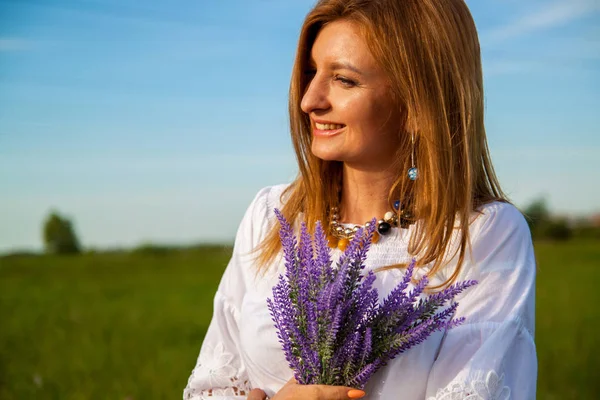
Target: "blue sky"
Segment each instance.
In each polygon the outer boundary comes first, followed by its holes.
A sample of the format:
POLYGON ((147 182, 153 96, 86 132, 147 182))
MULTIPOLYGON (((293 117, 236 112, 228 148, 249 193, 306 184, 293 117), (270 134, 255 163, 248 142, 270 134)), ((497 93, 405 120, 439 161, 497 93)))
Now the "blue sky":
MULTIPOLYGON (((133 246, 144 242, 185 243, 231 241, 245 208, 260 187, 290 181, 295 175, 295 163, 287 128, 287 90, 299 27, 313 0, 135 1, 131 0, 47 1, 0 1, 0 251, 12 249, 41 249, 41 222, 52 208, 72 218, 81 241, 88 247, 133 246)), ((518 206, 544 195, 554 211, 578 215, 600 211, 600 116, 600 0, 470 0, 470 6, 480 32, 485 74, 487 131, 494 163, 506 192, 518 206)))

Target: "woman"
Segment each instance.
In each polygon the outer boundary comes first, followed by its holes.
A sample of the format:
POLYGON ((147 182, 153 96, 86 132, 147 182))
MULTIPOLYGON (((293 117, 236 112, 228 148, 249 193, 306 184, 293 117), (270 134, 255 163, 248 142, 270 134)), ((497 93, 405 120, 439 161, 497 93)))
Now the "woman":
POLYGON ((491 164, 484 129, 484 103, 480 51, 474 22, 463 0, 319 0, 303 24, 292 78, 289 103, 292 138, 299 161, 299 177, 290 185, 261 189, 244 216, 237 234, 233 254, 215 297, 214 314, 195 367, 184 394, 184 399, 335 399, 363 397, 370 399, 535 399, 537 367, 536 352, 533 339, 535 263, 529 230, 521 214, 504 199, 491 164), (456 318, 466 317, 464 325, 432 335, 425 342, 405 352, 376 373, 362 392, 343 387, 299 385, 292 380, 265 302, 283 268, 273 208, 280 208, 289 221, 305 220, 311 230, 320 219, 328 230, 334 258, 338 257, 357 225, 383 217, 367 259, 367 269, 376 269, 379 294, 385 296, 397 283, 407 262, 415 256, 420 274, 428 274, 432 291, 457 281, 473 279, 480 283, 460 296, 456 318))

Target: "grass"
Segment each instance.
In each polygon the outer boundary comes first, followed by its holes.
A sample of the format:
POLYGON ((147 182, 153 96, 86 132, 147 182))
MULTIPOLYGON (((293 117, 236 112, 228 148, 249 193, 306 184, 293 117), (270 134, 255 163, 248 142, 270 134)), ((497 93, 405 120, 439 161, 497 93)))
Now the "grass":
MULTIPOLYGON (((0 259, 0 399, 179 399, 196 358, 212 312, 212 297, 230 253, 230 248, 212 247, 179 251, 164 251, 152 255, 135 253, 92 254, 73 257, 9 257, 0 259)), ((538 399, 591 399, 600 396, 600 380, 595 378, 600 366, 596 356, 599 352, 600 296, 595 286, 600 282, 600 244, 591 242, 537 243, 538 270, 536 339, 539 359, 538 399)))
POLYGON ((593 399, 600 398, 600 382, 598 375, 600 368, 600 292, 598 286, 600 282, 600 241, 574 241, 565 243, 536 243, 536 254, 538 265, 536 307, 536 339, 539 361, 538 398, 546 400, 563 399, 593 399))

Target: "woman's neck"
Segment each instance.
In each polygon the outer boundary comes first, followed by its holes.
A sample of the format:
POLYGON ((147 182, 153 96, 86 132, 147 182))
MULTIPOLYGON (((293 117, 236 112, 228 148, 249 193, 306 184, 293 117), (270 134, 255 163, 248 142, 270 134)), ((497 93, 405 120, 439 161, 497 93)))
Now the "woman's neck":
POLYGON ((389 191, 396 177, 393 171, 388 170, 376 171, 369 170, 369 171, 353 168, 345 164, 344 167, 342 191, 340 209, 340 222, 361 225, 373 218, 381 219, 390 208, 388 197, 389 191))

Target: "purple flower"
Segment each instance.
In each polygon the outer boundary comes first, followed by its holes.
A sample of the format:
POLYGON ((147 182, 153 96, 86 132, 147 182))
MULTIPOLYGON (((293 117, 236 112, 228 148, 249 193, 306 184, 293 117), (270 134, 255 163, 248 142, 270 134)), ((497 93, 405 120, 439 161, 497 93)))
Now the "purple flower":
POLYGON ((286 270, 273 288, 273 295, 267 302, 286 359, 297 381, 302 384, 344 385, 362 388, 376 371, 399 354, 424 341, 435 331, 449 329, 461 323, 464 319, 452 319, 458 305, 453 298, 477 282, 467 281, 453 285, 442 291, 427 297, 422 296, 429 281, 424 277, 408 292, 416 261, 411 262, 402 280, 382 302, 374 285, 376 278, 372 271, 364 274, 365 262, 375 228, 375 220, 365 229, 359 229, 334 267, 321 223, 317 222, 313 239, 304 223, 300 227, 299 241, 295 237, 293 229, 277 208, 275 213, 280 223, 280 235, 286 270))

